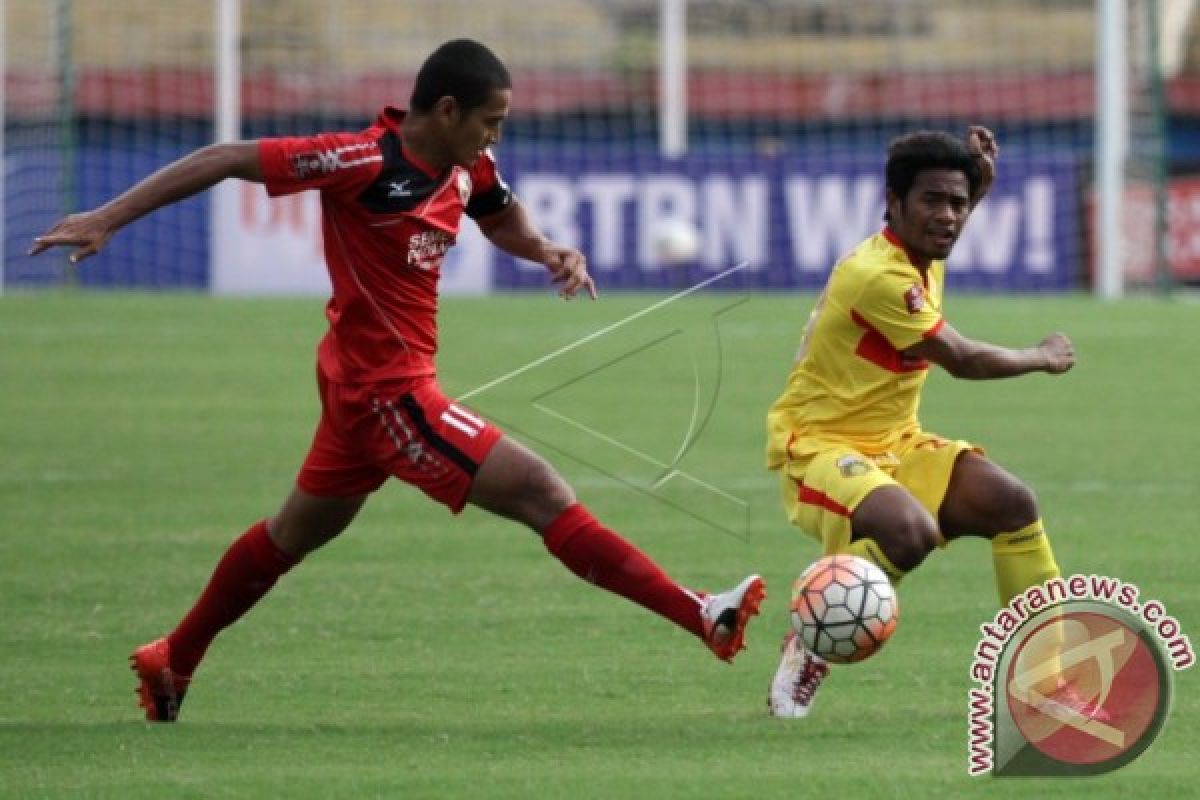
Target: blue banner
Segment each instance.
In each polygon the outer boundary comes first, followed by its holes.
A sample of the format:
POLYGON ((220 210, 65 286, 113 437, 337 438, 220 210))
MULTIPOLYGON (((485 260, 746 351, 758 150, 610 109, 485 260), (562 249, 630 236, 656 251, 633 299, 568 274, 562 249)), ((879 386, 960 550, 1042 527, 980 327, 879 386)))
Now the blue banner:
MULTIPOLYGON (((524 144, 496 149, 504 174, 550 238, 584 249, 600 289, 670 289, 691 286, 743 261, 749 265, 716 285, 723 288, 768 289, 819 289, 835 260, 883 225, 882 152, 768 156, 714 149, 678 160, 666 160, 646 144, 623 149, 557 143, 534 147, 524 144), (671 265, 658 258, 659 232, 680 220, 696 232, 699 244, 696 258, 671 265)), ((948 283, 955 289, 1011 291, 1065 290, 1085 285, 1086 265, 1077 154, 1038 154, 1008 147, 1001 159, 999 177, 991 195, 974 213, 950 261, 948 283)), ((52 142, 13 134, 7 155, 5 276, 9 285, 37 286, 64 281, 63 256, 25 257, 30 240, 57 219, 66 204, 85 209, 101 204, 143 176, 186 151, 186 143, 168 137, 150 138, 137 147, 123 141, 83 145, 74 156, 74 199, 69 204, 62 195, 64 160, 52 142)), ((77 274, 82 285, 204 289, 211 284, 208 196, 203 195, 136 221, 77 274)), ((491 276, 486 284, 499 289, 546 289, 545 270, 491 250, 469 227, 450 259, 470 259, 491 276)))
MULTIPOLYGON (((668 161, 653 153, 633 152, 615 159, 612 153, 552 148, 504 153, 497 151, 506 177, 544 232, 553 240, 579 247, 588 255, 591 270, 602 289, 666 289, 692 285, 743 261, 749 265, 720 284, 726 288, 773 289, 820 288, 835 260, 882 227, 884 202, 882 154, 777 157, 715 153, 668 161), (661 263, 661 233, 682 221, 699 235, 696 257, 674 265, 661 263)), ((948 280, 955 288, 989 290, 1059 290, 1078 286, 1083 262, 1076 162, 1071 156, 1006 156, 991 194, 973 214, 949 262, 948 280)), ((494 262, 495 288, 544 288, 543 268, 499 255, 494 262)))
POLYGON ((124 141, 93 142, 82 145, 68 158, 55 141, 35 133, 10 135, 6 145, 4 268, 5 286, 33 287, 62 285, 70 279, 85 287, 176 289, 205 289, 209 282, 209 256, 208 197, 206 193, 159 210, 139 220, 117 234, 100 253, 84 262, 69 279, 66 263, 66 250, 52 251, 33 258, 25 255, 35 236, 44 232, 67 211, 97 208, 154 170, 187 153, 192 145, 180 139, 147 133, 135 143, 124 141))

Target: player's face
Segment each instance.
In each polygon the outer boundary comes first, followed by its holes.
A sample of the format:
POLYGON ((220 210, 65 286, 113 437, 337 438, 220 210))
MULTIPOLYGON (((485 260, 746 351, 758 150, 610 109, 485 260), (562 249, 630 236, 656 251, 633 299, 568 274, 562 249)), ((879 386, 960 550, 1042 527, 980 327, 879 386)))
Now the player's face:
POLYGON ((969 216, 969 185, 966 175, 959 170, 932 169, 921 171, 906 196, 902 198, 888 191, 889 226, 901 240, 910 254, 925 262, 944 259, 948 257, 969 216))
POLYGON ((465 112, 457 111, 451 116, 446 135, 446 139, 451 161, 461 167, 470 168, 487 148, 499 142, 503 125, 509 113, 511 89, 493 90, 486 103, 465 112))

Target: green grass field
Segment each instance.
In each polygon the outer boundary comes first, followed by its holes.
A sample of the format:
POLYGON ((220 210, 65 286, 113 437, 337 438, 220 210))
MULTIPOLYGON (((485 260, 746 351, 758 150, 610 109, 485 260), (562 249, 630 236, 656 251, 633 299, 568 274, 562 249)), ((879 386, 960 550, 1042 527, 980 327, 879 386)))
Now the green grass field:
MULTIPOLYGON (((473 510, 456 519, 406 486, 385 486, 347 533, 286 577, 264 603, 217 641, 197 677, 177 727, 142 723, 124 660, 133 646, 167 631, 190 605, 226 545, 251 522, 273 512, 291 484, 316 420, 312 349, 324 326, 318 300, 216 300, 202 296, 12 295, 0 299, 0 677, 0 797, 808 798, 843 797, 1183 797, 1197 792, 1200 715, 1197 670, 1177 674, 1175 706, 1158 742, 1126 769, 1094 779, 976 780, 966 774, 967 671, 980 626, 995 612, 989 550, 984 542, 961 542, 935 555, 900 587, 904 615, 894 640, 873 662, 834 671, 810 720, 788 724, 767 718, 763 700, 784 628, 789 581, 817 554, 816 544, 785 526, 773 480, 761 467, 762 415, 780 387, 812 298, 789 296, 709 296, 675 302, 471 397, 470 404, 525 437, 556 463, 601 518, 641 545, 681 581, 703 588, 724 588, 752 570, 764 573, 771 595, 735 667, 718 663, 696 640, 640 609, 576 581, 525 530, 473 510), (666 465, 681 470, 655 490, 666 465)), ((921 411, 926 428, 976 441, 1036 489, 1064 571, 1116 575, 1162 601, 1194 639, 1200 636, 1198 557, 1200 305, 1181 301, 1101 305, 1087 299, 951 298, 951 320, 967 334, 1018 346, 1059 328, 1075 337, 1081 362, 1066 376, 971 384, 933 375, 921 411)), ((656 296, 606 296, 596 303, 560 303, 550 295, 444 302, 441 370, 446 391, 462 395, 652 304, 656 296)))

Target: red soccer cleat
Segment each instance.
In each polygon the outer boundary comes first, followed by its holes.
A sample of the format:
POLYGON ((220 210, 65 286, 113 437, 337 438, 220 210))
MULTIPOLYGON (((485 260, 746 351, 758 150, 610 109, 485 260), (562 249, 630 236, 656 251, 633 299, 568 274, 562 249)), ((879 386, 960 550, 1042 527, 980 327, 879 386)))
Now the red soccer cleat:
POLYGON ((758 575, 751 575, 731 590, 706 597, 701 613, 703 621, 706 644, 718 658, 730 662, 744 646, 745 629, 750 617, 759 613, 759 608, 766 595, 764 580, 758 575))
POLYGON ((191 679, 187 676, 176 675, 169 666, 169 643, 164 637, 137 648, 129 658, 131 670, 138 674, 140 683, 136 690, 139 696, 139 705, 145 710, 147 721, 164 722, 175 722, 191 679))

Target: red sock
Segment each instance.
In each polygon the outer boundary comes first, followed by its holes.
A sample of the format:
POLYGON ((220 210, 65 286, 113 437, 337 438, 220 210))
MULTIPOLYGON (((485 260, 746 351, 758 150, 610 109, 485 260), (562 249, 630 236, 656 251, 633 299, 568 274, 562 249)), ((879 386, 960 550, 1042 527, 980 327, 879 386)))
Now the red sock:
POLYGON ((217 634, 239 618, 270 590, 278 578, 296 564, 296 559, 278 549, 268 536, 266 521, 259 521, 248 530, 231 545, 219 562, 210 580, 194 606, 168 637, 171 670, 180 675, 190 676, 217 634))
POLYGON ((574 504, 562 512, 546 529, 543 534, 545 547, 577 576, 639 604, 703 638, 700 596, 676 583, 654 562, 634 545, 600 524, 582 504, 574 504))

